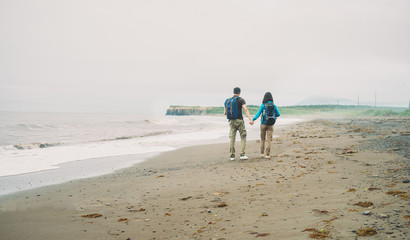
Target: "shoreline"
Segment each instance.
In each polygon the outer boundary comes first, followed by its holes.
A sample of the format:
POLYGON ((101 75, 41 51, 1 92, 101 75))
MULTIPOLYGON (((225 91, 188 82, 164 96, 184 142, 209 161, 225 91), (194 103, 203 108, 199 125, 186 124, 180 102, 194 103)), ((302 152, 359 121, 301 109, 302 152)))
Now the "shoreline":
MULTIPOLYGON (((78 180, 113 174, 118 171, 134 167, 154 157, 170 151, 178 150, 186 147, 224 143, 229 141, 228 135, 223 137, 201 141, 197 141, 193 144, 184 144, 171 150, 156 152, 136 154, 129 154, 114 156, 110 156, 79 160, 66 162, 56 165, 55 168, 26 173, 12 175, 0 176, 0 181, 3 186, 0 185, 0 197, 5 196, 23 191, 27 191, 46 186, 56 185, 78 180), (96 169, 91 169, 96 165, 101 165, 96 169)), ((280 128, 286 127, 298 122, 302 122, 307 120, 301 117, 299 118, 290 117, 292 118, 285 118, 288 122, 278 126, 280 128)), ((258 138, 258 134, 259 128, 247 126, 248 134, 254 139, 258 138)))
POLYGON ((251 159, 244 161, 229 161, 229 148, 228 143, 193 146, 163 153, 133 167, 117 171, 112 174, 44 187, 0 197, 0 235, 7 239, 25 238, 36 239, 155 239, 253 239, 258 236, 267 239, 309 239, 310 233, 306 229, 316 229, 337 239, 353 239, 360 227, 374 228, 378 233, 374 239, 389 239, 394 236, 399 239, 408 236, 408 220, 404 217, 409 215, 408 185, 402 182, 408 178, 408 158, 387 149, 372 149, 365 144, 374 140, 401 137, 407 138, 408 119, 400 120, 391 119, 382 125, 373 119, 365 119, 362 124, 359 119, 337 120, 333 119, 309 121, 277 129, 275 135, 281 135, 272 142, 272 159, 259 159, 259 144, 256 140, 248 141, 247 154, 251 159), (374 205, 370 208, 363 208, 353 205, 361 201, 371 201, 374 205), (385 193, 393 190, 405 192, 401 196, 395 197, 385 193), (100 218, 85 218, 81 216, 95 213, 102 214, 100 218), (360 213, 370 211, 369 216, 360 213), (388 126, 390 122, 395 134, 388 126), (23 221, 26 228, 21 230, 23 221))

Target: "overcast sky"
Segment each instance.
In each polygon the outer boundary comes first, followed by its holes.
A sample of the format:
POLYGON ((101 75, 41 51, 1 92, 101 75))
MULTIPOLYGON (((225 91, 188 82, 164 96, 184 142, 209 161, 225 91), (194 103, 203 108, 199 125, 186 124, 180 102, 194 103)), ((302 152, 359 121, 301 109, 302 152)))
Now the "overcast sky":
POLYGON ((337 1, 327 0, 317 1, 305 0, 293 1, 255 0, 243 1, 205 0, 201 1, 189 0, 92 0, 0 0, 0 111, 103 112, 150 113, 164 112, 168 105, 194 105, 209 106, 222 105, 225 99, 231 95, 234 87, 241 87, 242 93, 248 104, 260 104, 264 93, 271 90, 278 106, 299 104, 308 99, 324 99, 357 102, 358 95, 361 104, 373 104, 376 92, 378 105, 408 106, 410 95, 410 0, 343 0, 337 1))

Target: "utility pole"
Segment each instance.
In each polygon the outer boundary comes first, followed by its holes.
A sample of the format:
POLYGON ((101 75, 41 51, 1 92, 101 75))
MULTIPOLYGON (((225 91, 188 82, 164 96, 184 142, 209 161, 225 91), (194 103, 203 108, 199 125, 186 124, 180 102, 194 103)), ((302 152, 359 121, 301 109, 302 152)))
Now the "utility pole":
POLYGON ((375 108, 377 105, 377 92, 375 90, 375 108))

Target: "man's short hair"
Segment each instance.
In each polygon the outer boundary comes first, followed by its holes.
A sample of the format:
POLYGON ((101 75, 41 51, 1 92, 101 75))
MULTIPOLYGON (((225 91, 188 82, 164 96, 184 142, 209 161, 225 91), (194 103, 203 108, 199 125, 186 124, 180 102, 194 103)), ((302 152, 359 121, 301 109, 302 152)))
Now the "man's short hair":
POLYGON ((241 89, 239 87, 235 87, 237 88, 234 88, 233 93, 236 94, 240 94, 241 93, 241 89))

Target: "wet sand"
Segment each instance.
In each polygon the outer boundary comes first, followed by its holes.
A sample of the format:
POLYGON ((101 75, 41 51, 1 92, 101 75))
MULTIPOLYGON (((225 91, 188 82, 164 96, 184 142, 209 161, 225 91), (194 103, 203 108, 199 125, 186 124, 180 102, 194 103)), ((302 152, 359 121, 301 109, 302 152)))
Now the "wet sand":
POLYGON ((260 158, 258 141, 248 141, 247 154, 251 159, 229 161, 229 143, 190 147, 166 153, 135 166, 109 175, 45 187, 10 195, 0 198, 0 239, 208 239, 311 239, 310 237, 333 239, 408 239, 410 223, 409 192, 409 165, 408 150, 410 131, 409 118, 378 118, 374 119, 316 120, 300 123, 274 132, 279 136, 272 141, 272 159, 260 158), (374 229, 378 234, 368 237, 358 236, 363 229, 374 229), (363 207, 357 205, 371 205, 363 207))

